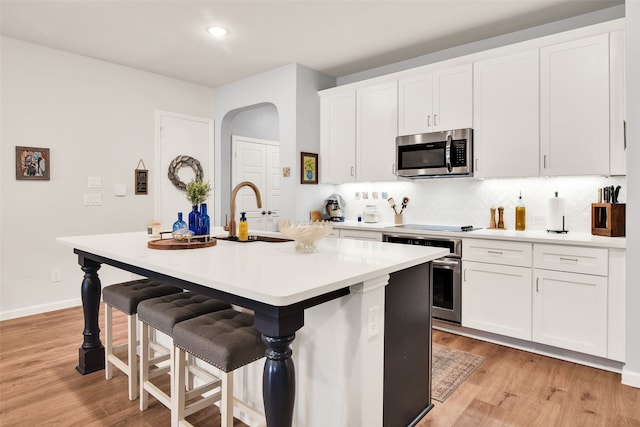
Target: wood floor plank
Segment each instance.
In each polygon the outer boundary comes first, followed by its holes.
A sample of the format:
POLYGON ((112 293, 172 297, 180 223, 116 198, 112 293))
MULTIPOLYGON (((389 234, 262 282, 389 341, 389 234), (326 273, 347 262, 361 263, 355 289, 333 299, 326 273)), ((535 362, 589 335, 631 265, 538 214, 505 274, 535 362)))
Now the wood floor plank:
MULTIPOLYGON (((640 389, 622 385, 619 374, 596 369, 439 331, 433 331, 434 342, 486 357, 485 361, 444 403, 434 402, 435 408, 419 423, 417 427, 485 426, 596 427, 601 426, 640 427, 640 389)), ((48 425, 169 427, 170 411, 151 397, 148 411, 140 412, 137 401, 129 401, 127 394, 127 377, 116 369, 112 380, 105 381, 103 371, 82 376, 75 369, 83 324, 80 307, 0 322, 0 425, 15 426, 48 425)), ((196 425, 219 425, 219 411, 213 406, 187 418, 196 425)), ((127 319, 122 313, 114 311, 114 339, 119 342, 126 341, 127 319)), ((234 427, 245 427, 240 421, 235 420, 234 427)))

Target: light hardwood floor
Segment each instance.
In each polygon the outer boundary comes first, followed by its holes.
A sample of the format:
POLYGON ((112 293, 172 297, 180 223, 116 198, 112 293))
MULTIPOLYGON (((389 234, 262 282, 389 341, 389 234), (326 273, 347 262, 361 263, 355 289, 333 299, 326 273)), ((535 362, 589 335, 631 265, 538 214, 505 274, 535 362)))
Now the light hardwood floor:
MULTIPOLYGON (((435 407, 417 427, 470 426, 640 426, 640 390, 620 384, 620 375, 434 330, 434 342, 484 356, 487 360, 443 403, 435 402, 435 407)), ((103 371, 83 376, 76 372, 77 352, 82 340, 81 333, 83 327, 81 307, 0 322, 0 426, 33 426, 48 425, 71 426, 170 426, 169 411, 151 397, 149 411, 138 411, 138 401, 128 401, 126 376, 116 369, 112 380, 106 382, 103 371)), ((191 422, 200 425, 219 425, 219 412, 213 407, 189 418, 191 422)), ((115 337, 125 339, 126 317, 115 310, 115 337)), ((245 426, 236 420, 235 427, 245 426)))

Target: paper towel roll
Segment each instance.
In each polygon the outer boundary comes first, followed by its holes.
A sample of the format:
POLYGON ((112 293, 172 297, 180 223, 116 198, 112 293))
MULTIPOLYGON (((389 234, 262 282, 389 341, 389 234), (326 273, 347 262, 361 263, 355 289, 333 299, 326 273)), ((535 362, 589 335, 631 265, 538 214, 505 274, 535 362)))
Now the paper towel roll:
POLYGON ((558 232, 562 231, 566 231, 566 222, 565 199, 558 196, 548 199, 547 214, 547 231, 554 231, 558 232))

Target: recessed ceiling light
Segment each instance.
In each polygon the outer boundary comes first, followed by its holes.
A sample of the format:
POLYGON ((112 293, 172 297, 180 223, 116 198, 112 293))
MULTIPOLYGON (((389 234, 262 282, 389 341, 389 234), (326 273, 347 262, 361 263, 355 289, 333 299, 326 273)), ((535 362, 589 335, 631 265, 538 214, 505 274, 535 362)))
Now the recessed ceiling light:
POLYGON ((207 32, 215 37, 219 37, 219 38, 227 36, 229 34, 229 30, 225 28, 216 26, 211 26, 207 28, 207 32))

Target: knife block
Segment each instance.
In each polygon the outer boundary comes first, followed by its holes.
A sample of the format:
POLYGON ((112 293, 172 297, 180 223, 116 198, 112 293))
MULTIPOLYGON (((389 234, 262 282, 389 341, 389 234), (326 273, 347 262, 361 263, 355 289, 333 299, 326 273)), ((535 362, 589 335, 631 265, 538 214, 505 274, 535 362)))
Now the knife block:
POLYGON ((625 228, 626 206, 625 204, 617 203, 593 203, 591 210, 591 229, 592 235, 606 236, 611 237, 618 237, 625 236, 625 228))

